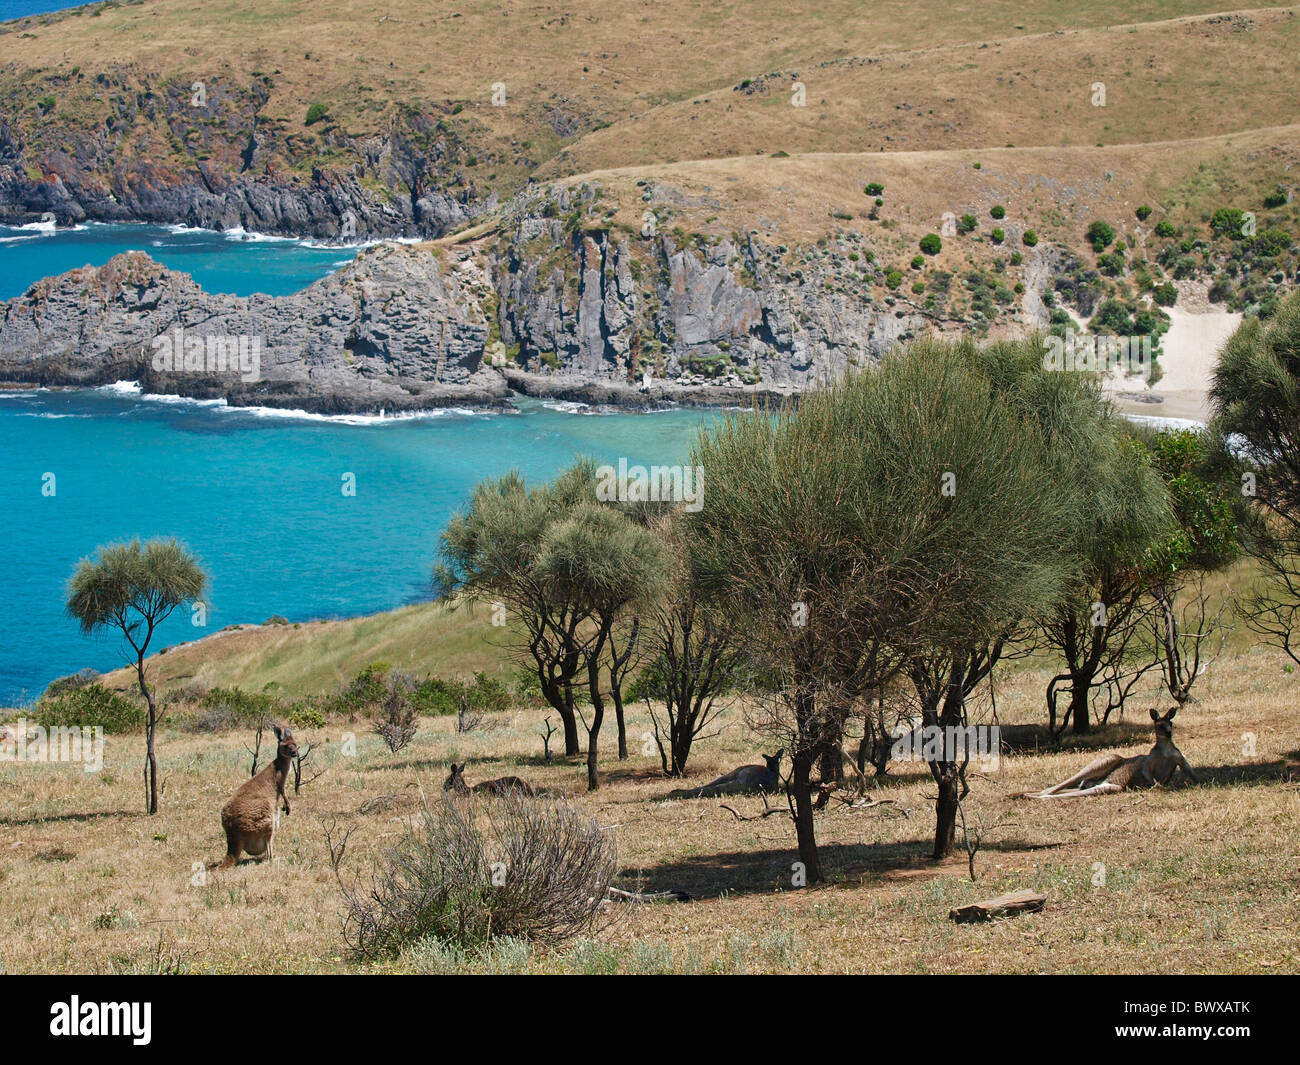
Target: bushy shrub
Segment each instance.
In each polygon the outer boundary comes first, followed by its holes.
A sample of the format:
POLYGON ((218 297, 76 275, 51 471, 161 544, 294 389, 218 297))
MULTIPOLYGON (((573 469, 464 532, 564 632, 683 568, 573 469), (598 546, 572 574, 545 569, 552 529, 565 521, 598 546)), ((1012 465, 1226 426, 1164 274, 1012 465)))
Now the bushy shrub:
POLYGON ((925 263, 925 259, 923 255, 918 255, 912 258, 910 265, 913 269, 918 270, 922 269, 925 263))
POLYGON ((994 228, 991 233, 991 238, 994 244, 1000 245, 1004 242, 1006 234, 1002 228, 994 228))
POLYGON ((919 244, 920 250, 927 255, 937 255, 940 251, 942 247, 942 242, 940 236, 934 233, 930 233, 921 238, 919 244))
POLYGON ((902 284, 903 278, 902 272, 896 269, 890 269, 885 276, 885 282, 888 288, 892 289, 896 289, 902 284))
POLYGON ((284 711, 284 715, 292 726, 303 729, 319 729, 325 726, 327 719, 326 709, 312 700, 300 700, 289 705, 284 711))
POLYGON ((102 728, 106 734, 127 733, 142 728, 146 717, 145 707, 96 682, 79 687, 51 698, 43 697, 26 715, 28 721, 49 728, 57 726, 102 728))
POLYGON ((387 674, 390 667, 387 662, 372 662, 366 666, 339 692, 338 701, 340 708, 351 716, 358 714, 367 714, 385 698, 388 692, 387 674))
POLYGON ((89 668, 83 668, 76 673, 59 678, 51 682, 44 691, 44 697, 49 698, 59 696, 86 686, 101 679, 101 674, 96 670, 89 668))
POLYGON ((1136 208, 1135 215, 1139 221, 1144 221, 1149 217, 1152 212, 1152 208, 1148 205, 1142 205, 1136 208))
POLYGON ((876 182, 870 182, 864 188, 864 193, 869 197, 877 197, 881 196, 884 190, 884 185, 876 182))
POLYGON ((1025 231, 1022 237, 1022 242, 1028 247, 1035 247, 1039 240, 1037 232, 1031 229, 1025 231))
POLYGON ((993 219, 998 220, 1005 218, 1006 210, 1003 205, 998 204, 993 206, 990 211, 990 214, 993 219))
POLYGON ((306 125, 310 126, 325 119, 328 115, 328 107, 318 102, 310 104, 306 114, 306 125))
MULTIPOLYGON (((480 671, 475 673, 472 681, 449 681, 434 677, 418 682, 411 694, 411 701, 420 713, 436 716, 457 714, 463 698, 468 710, 478 713, 503 711, 509 708, 511 702, 509 690, 502 682, 480 671)), ((532 674, 533 687, 540 698, 540 686, 532 674)), ((530 672, 521 670, 521 675, 530 672)))
POLYGON ((1276 189, 1266 195, 1263 202, 1264 207, 1270 209, 1280 208, 1286 205, 1287 201, 1287 195, 1285 191, 1281 189, 1276 189))
POLYGON ((607 890, 619 870, 613 839, 595 821, 563 800, 538 801, 515 792, 503 797, 462 797, 441 793, 425 800, 421 816, 412 819, 403 838, 382 856, 364 882, 339 880, 344 902, 344 937, 353 954, 361 959, 389 956, 426 937, 461 947, 474 947, 501 936, 556 945, 597 927, 607 890))
POLYGON ((1270 227, 1259 232, 1252 249, 1256 255, 1272 258, 1279 256, 1286 252, 1295 242, 1291 234, 1286 231, 1276 227, 1270 227))
POLYGON ((1120 252, 1104 253, 1098 257, 1097 264, 1103 274, 1114 277, 1122 276, 1125 269, 1125 261, 1123 256, 1120 252))
POLYGON ((962 234, 968 234, 974 231, 978 225, 978 221, 974 215, 969 214, 965 214, 960 217, 957 223, 958 232, 962 234))
POLYGON ((1113 228, 1107 223, 1103 221, 1093 221, 1089 226, 1085 235, 1095 252, 1100 253, 1114 241, 1115 235, 1113 228))
POLYGON ((228 688, 212 688, 201 697, 200 704, 201 709, 213 712, 217 719, 226 722, 216 727, 223 728, 255 727, 277 716, 281 709, 279 701, 269 694, 248 692, 236 687, 228 688))
POLYGON ((1172 223, 1167 220, 1162 220, 1156 224, 1154 231, 1156 236, 1163 238, 1173 238, 1176 234, 1176 229, 1172 223))
POLYGON ((1170 282, 1165 282, 1152 288, 1152 295, 1156 304, 1163 307, 1168 307, 1173 306, 1176 302, 1178 293, 1176 287, 1170 282))
POLYGON ((411 742, 418 730, 418 718, 412 695, 416 687, 416 681, 408 674, 395 671, 388 677, 388 690, 375 717, 374 730, 383 740, 391 753, 397 753, 411 742))

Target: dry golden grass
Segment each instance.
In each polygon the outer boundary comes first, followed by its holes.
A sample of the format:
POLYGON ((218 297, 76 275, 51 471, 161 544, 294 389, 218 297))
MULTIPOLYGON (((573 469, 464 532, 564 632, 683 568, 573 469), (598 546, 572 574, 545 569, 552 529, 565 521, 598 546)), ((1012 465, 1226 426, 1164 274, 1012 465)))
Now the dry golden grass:
MULTIPOLYGON (((322 818, 358 823, 348 864, 358 870, 398 835, 421 787, 436 793, 450 760, 468 760, 470 783, 507 772, 566 790, 617 838, 629 886, 686 888, 698 901, 618 908, 600 936, 553 955, 510 944, 468 961, 425 946, 374 968, 399 971, 458 968, 547 971, 1226 972, 1300 971, 1295 927, 1300 914, 1300 790, 1282 780, 1282 765, 1300 753, 1300 724, 1294 713, 1296 677, 1273 650, 1249 647, 1217 663, 1176 723, 1176 740, 1202 778, 1201 784, 1055 804, 1015 800, 1013 794, 1061 779, 1105 747, 1140 753, 1151 743, 1145 708, 1165 703, 1155 692, 1135 699, 1127 717, 1078 747, 1034 754, 1032 740, 989 775, 974 774, 965 814, 984 829, 972 885, 964 853, 936 868, 927 859, 933 819, 930 780, 920 765, 897 764, 877 794, 898 804, 821 815, 817 834, 833 882, 813 889, 790 888, 794 835, 785 817, 739 822, 715 800, 663 801, 673 786, 641 751, 644 711, 630 720, 632 756, 623 764, 608 756, 603 790, 588 796, 578 764, 541 764, 538 711, 502 714, 492 730, 456 736, 448 719, 426 720, 413 746, 393 756, 358 722, 358 757, 341 756, 342 724, 311 733, 330 771, 304 788, 277 839, 277 859, 190 881, 197 867, 222 857, 219 807, 247 775, 246 735, 196 736, 166 731, 160 746, 166 789, 158 817, 141 813, 140 737, 109 737, 104 772, 94 776, 72 766, 0 764, 6 811, 0 818, 0 884, 12 930, 0 952, 0 967, 9 972, 150 970, 159 945, 195 972, 331 972, 352 970, 340 938, 340 907, 323 836, 322 818), (955 926, 946 919, 951 906, 1022 886, 1049 893, 1045 912, 984 926, 955 926), (397 795, 398 808, 361 816, 361 803, 380 795, 397 795), (1254 756, 1242 754, 1245 733, 1256 736, 1254 756), (1105 886, 1094 885, 1098 862, 1105 864, 1105 886)), ((759 747, 736 710, 723 737, 701 747, 691 764, 692 783, 758 756, 759 747)), ((1003 724, 1040 724, 1044 673, 1033 669, 1003 679, 997 696, 1003 724)), ((760 799, 744 796, 727 803, 746 815, 761 809, 760 799)))

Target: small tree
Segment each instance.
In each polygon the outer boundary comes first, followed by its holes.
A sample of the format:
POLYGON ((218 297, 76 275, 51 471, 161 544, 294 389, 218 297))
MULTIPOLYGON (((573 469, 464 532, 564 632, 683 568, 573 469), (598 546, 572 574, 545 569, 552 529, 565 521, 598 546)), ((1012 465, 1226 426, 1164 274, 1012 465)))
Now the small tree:
POLYGON ((1103 718, 1121 704, 1142 671, 1152 667, 1151 660, 1135 662, 1130 652, 1133 639, 1142 630, 1150 605, 1148 593, 1157 569, 1156 553, 1176 527, 1168 494, 1146 451, 1113 417, 1100 408, 1090 420, 1080 419, 1075 426, 1073 448, 1064 436, 1058 475, 1075 485, 1080 509, 1071 533, 1078 564, 1072 579, 1054 607, 1042 615, 1040 628, 1045 641, 1064 659, 1064 669, 1050 680, 1046 692, 1049 725, 1055 734, 1070 725, 1076 735, 1091 732, 1093 694, 1100 689, 1108 693, 1103 718), (1069 705, 1058 726, 1058 699, 1063 687, 1069 691, 1069 705))
POLYGON ((672 518, 659 527, 674 561, 661 595, 647 611, 648 631, 646 639, 654 657, 637 682, 651 717, 664 774, 675 777, 682 776, 694 742, 711 734, 706 732, 720 711, 716 700, 735 682, 745 663, 734 631, 724 614, 701 600, 693 580, 680 531, 680 521, 672 518), (653 699, 663 703, 663 719, 654 711, 653 699))
POLYGON ((158 813, 158 776, 155 743, 159 713, 153 689, 148 682, 145 659, 156 628, 181 604, 202 597, 208 578, 196 558, 176 539, 155 539, 143 544, 137 539, 127 543, 110 545, 101 549, 96 559, 83 559, 68 584, 67 610, 87 635, 106 629, 120 630, 133 652, 138 685, 147 705, 144 776, 148 814, 158 813))
MULTIPOLYGON (((763 727, 780 730, 792 759, 791 788, 799 853, 809 883, 822 879, 813 823, 812 770, 840 751, 846 722, 863 695, 884 685, 915 655, 938 644, 959 650, 1003 628, 1016 605, 1043 605, 1056 591, 1065 538, 1056 520, 1042 521, 1043 510, 1055 515, 1068 485, 1052 478, 1041 435, 977 361, 973 345, 920 342, 891 353, 878 371, 849 375, 840 384, 803 397, 796 412, 731 419, 710 430, 697 447, 695 461, 709 472, 708 505, 688 518, 693 562, 712 603, 733 612, 749 652, 781 685, 763 727)), ((936 764, 942 839, 949 839, 959 793, 956 767, 936 764)))
POLYGON ((1268 324, 1256 318, 1246 318, 1221 350, 1211 392, 1216 427, 1224 436, 1235 435, 1245 443, 1240 450, 1239 494, 1255 511, 1244 536, 1246 550, 1259 562, 1263 577, 1244 608, 1247 625, 1300 664, 1296 643, 1297 622, 1300 618, 1300 358, 1300 293, 1293 293, 1282 302, 1268 324))
POLYGON ((646 528, 613 507, 586 501, 575 506, 562 521, 547 530, 536 561, 536 580, 558 599, 575 603, 577 611, 589 620, 578 641, 581 662, 585 663, 592 715, 588 730, 587 766, 589 791, 600 787, 597 767, 599 735, 604 719, 601 666, 613 629, 626 609, 647 598, 655 586, 662 564, 660 544, 646 528))
POLYGON ((551 483, 530 490, 516 472, 477 485, 467 507, 452 518, 439 543, 443 562, 435 569, 435 581, 444 595, 459 593, 478 601, 502 603, 522 627, 524 642, 519 652, 536 674, 543 699, 556 711, 562 723, 566 756, 580 753, 573 686, 583 667, 584 631, 590 619, 586 604, 571 596, 572 587, 547 583, 536 566, 548 528, 563 519, 581 499, 595 500, 595 466, 582 461, 551 483))
POLYGON ((1158 432, 1150 442, 1154 463, 1165 483, 1177 521, 1177 529, 1157 555, 1151 594, 1156 606, 1151 616, 1152 641, 1167 690, 1179 707, 1190 699, 1192 686, 1208 665, 1207 652, 1216 633, 1220 635, 1220 647, 1226 638, 1225 622, 1232 609, 1231 595, 1215 596, 1206 585, 1205 574, 1224 569, 1239 556, 1239 519, 1246 508, 1232 478, 1232 464, 1226 442, 1211 431, 1178 430, 1158 432))

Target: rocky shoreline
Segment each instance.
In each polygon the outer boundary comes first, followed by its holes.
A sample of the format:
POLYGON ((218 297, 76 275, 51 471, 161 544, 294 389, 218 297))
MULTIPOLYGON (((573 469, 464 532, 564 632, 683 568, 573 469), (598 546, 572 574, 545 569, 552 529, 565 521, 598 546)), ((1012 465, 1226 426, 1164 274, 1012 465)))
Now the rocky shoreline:
POLYGON ((793 268, 783 262, 784 248, 723 240, 680 246, 667 236, 645 241, 569 222, 597 201, 591 190, 560 189, 524 198, 479 240, 441 245, 383 243, 364 249, 353 262, 289 297, 217 295, 137 251, 41 281, 0 307, 0 385, 90 387, 136 380, 145 392, 328 414, 403 412, 458 406, 500 408, 511 394, 637 410, 673 406, 740 406, 785 400, 855 365, 872 362, 897 342, 936 325, 933 317, 900 297, 876 303, 855 272, 857 255, 810 252, 793 268))

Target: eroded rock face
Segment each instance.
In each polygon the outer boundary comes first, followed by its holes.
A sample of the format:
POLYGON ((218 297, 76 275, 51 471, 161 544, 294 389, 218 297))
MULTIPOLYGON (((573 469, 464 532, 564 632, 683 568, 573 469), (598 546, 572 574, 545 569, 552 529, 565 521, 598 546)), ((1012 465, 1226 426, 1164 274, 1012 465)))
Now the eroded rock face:
POLYGON ((103 122, 61 124, 56 139, 41 129, 24 129, 18 116, 0 117, 0 222, 22 224, 50 215, 61 225, 93 221, 138 221, 226 230, 239 227, 252 231, 342 241, 401 236, 437 237, 496 205, 495 193, 482 193, 455 162, 458 153, 454 134, 439 124, 439 115, 400 110, 385 124, 382 136, 352 136, 326 121, 315 127, 322 148, 351 164, 327 168, 310 166, 313 148, 295 139, 264 113, 271 87, 262 79, 240 87, 215 79, 199 83, 167 81, 112 66, 94 77, 94 99, 109 112, 103 122))
MULTIPOLYGON (((388 244, 362 252, 353 263, 295 295, 239 297, 206 293, 187 275, 170 271, 138 252, 118 256, 99 270, 87 268, 42 281, 0 309, 0 379, 12 384, 93 385, 137 379, 147 391, 225 398, 232 403, 292 406, 330 412, 500 403, 509 390, 594 403, 744 403, 756 395, 790 396, 874 359, 929 320, 909 304, 878 306, 848 259, 807 249, 790 261, 783 247, 698 238, 684 248, 665 236, 644 240, 598 228, 581 228, 538 213, 535 197, 520 204, 511 220, 474 244, 427 247, 388 244), (258 373, 197 371, 158 365, 159 344, 180 326, 179 345, 191 338, 235 338, 260 344, 258 373)), ((571 218, 576 191, 560 190, 558 211, 571 218)))
POLYGON ((295 295, 240 297, 205 293, 188 275, 170 271, 141 253, 120 254, 100 269, 85 268, 43 281, 4 306, 0 323, 0 372, 8 382, 45 385, 96 385, 124 379, 139 380, 146 391, 208 398, 225 396, 233 404, 301 407, 331 412, 438 407, 456 403, 498 403, 506 391, 500 375, 482 367, 488 325, 474 295, 441 271, 434 255, 404 246, 382 246, 359 256, 353 263, 295 295), (258 347, 257 370, 250 375, 247 365, 226 372, 177 370, 157 365, 179 326, 183 338, 233 338, 258 347))

